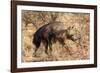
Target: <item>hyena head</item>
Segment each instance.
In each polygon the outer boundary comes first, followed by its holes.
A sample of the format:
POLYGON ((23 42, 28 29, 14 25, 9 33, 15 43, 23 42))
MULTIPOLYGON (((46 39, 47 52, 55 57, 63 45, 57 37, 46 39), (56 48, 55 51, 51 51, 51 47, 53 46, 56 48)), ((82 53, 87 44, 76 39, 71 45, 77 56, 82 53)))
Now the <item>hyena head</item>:
POLYGON ((68 27, 67 32, 67 38, 68 38, 74 41, 81 39, 81 35, 79 31, 73 26, 72 27, 68 27))

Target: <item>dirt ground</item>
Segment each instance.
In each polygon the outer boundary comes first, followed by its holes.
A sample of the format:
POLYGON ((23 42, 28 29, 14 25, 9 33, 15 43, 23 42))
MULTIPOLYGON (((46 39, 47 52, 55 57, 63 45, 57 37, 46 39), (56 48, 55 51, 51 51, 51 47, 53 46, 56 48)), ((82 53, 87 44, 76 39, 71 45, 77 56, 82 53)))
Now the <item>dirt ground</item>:
POLYGON ((48 61, 56 61, 73 60, 82 60, 89 59, 90 55, 89 57, 89 31, 90 15, 87 13, 69 13, 65 12, 67 13, 61 12, 52 12, 34 11, 22 10, 22 49, 21 47, 22 53, 22 62, 31 62, 48 61), (34 37, 35 36, 33 36, 36 31, 42 26, 47 24, 52 21, 55 22, 59 22, 64 23, 60 25, 62 26, 60 26, 56 24, 51 24, 53 25, 55 29, 61 30, 61 28, 66 29, 69 27, 74 27, 69 31, 72 33, 76 35, 76 34, 80 34, 81 36, 80 43, 77 42, 79 41, 73 42, 72 40, 68 39, 65 40, 66 45, 70 48, 67 49, 62 47, 62 45, 58 42, 54 43, 52 47, 52 51, 51 53, 50 51, 51 55, 47 55, 44 51, 45 49, 43 44, 41 42, 41 45, 38 50, 39 51, 35 52, 34 51, 36 48, 34 44, 33 45, 32 41, 34 37), (36 54, 36 56, 33 55, 36 54))

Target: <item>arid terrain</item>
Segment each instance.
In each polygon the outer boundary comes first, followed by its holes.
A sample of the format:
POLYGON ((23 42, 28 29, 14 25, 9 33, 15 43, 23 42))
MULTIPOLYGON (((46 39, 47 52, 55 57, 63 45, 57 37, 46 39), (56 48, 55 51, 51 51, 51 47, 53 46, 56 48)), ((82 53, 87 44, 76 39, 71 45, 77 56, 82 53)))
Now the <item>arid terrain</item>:
POLYGON ((48 61, 55 61, 72 60, 80 60, 89 59, 89 31, 90 15, 87 13, 69 13, 65 12, 67 13, 61 12, 48 12, 38 11, 34 11, 22 10, 22 49, 21 47, 22 51, 22 62, 31 62, 48 61), (33 45, 32 41, 34 37, 35 36, 33 36, 36 31, 42 26, 47 24, 51 22, 55 24, 53 24, 51 25, 55 28, 54 29, 58 30, 67 29, 69 27, 73 27, 70 31, 70 33, 74 34, 76 37, 79 33, 81 36, 80 43, 79 41, 73 42, 72 40, 68 39, 65 40, 65 42, 68 47, 68 49, 62 47, 62 45, 58 42, 54 43, 52 47, 51 55, 47 55, 44 51, 45 49, 43 44, 41 42, 41 45, 38 50, 39 51, 35 52, 34 51, 36 48, 34 44, 33 45), (60 22, 61 24, 59 25, 54 22, 60 22), (34 55, 35 54, 37 55, 34 55))

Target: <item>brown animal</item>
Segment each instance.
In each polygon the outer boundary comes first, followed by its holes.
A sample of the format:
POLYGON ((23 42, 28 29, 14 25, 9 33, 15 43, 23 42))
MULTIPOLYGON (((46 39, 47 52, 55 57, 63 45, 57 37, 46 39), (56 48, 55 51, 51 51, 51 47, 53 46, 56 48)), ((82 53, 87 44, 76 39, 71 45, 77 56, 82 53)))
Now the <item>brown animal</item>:
POLYGON ((33 43, 36 47, 35 51, 36 53, 39 47, 40 47, 40 43, 43 43, 45 47, 45 53, 48 54, 48 49, 49 47, 52 52, 52 44, 58 41, 64 48, 65 46, 65 39, 69 39, 73 41, 75 41, 81 38, 75 38, 73 34, 70 34, 70 32, 71 28, 69 27, 68 29, 60 30, 56 31, 56 29, 53 29, 51 26, 51 24, 46 24, 48 25, 45 25, 41 27, 35 32, 33 40, 33 43))

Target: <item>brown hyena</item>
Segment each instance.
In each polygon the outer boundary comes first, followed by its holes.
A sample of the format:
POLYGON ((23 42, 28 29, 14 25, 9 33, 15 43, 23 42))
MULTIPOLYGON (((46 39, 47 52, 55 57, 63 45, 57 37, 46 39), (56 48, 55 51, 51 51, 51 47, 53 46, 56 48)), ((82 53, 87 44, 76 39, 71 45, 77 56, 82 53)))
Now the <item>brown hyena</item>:
POLYGON ((58 41, 64 48, 65 46, 65 40, 66 38, 72 40, 72 41, 76 41, 76 40, 80 39, 80 37, 76 37, 73 33, 70 33, 71 27, 68 28, 63 30, 62 29, 60 30, 53 29, 53 25, 52 27, 51 23, 48 24, 41 27, 35 32, 33 40, 33 44, 36 46, 35 53, 37 51, 40 46, 41 42, 44 44, 45 48, 45 53, 48 54, 48 49, 49 47, 52 52, 52 44, 58 41))

